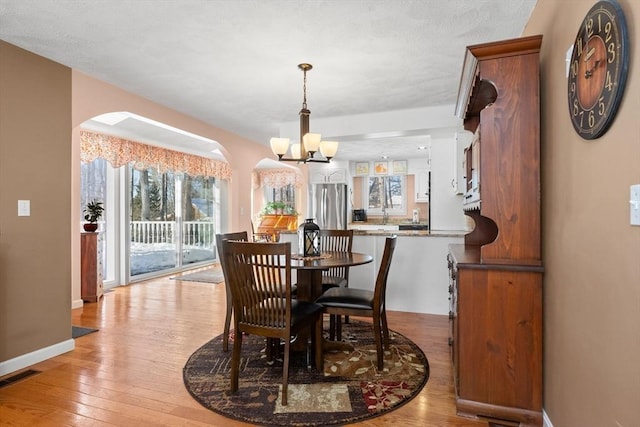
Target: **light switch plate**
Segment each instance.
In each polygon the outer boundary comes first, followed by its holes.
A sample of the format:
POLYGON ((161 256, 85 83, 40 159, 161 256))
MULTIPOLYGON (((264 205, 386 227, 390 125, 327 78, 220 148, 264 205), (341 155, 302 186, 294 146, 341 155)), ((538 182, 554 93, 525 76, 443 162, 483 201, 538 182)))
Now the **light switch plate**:
POLYGON ((630 186, 630 225, 636 225, 640 226, 640 184, 630 186))
POLYGON ((18 200, 18 216, 30 216, 30 200, 18 200))

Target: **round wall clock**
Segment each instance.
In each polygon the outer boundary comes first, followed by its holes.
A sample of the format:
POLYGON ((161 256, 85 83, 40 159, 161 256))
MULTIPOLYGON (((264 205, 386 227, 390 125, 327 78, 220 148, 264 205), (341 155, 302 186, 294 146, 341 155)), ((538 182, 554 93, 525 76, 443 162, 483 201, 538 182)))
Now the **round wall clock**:
POLYGON ((597 2, 589 11, 581 23, 574 43, 568 80, 568 107, 574 130, 583 138, 589 140, 597 138, 604 134, 612 123, 623 96, 628 71, 629 51, 628 31, 622 9, 615 0, 603 0, 597 2))

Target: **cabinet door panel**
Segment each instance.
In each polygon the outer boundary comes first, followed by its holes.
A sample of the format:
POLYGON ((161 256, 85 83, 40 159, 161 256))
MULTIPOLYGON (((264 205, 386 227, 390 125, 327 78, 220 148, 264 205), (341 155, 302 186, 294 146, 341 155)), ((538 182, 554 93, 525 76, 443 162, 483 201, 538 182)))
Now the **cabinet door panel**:
POLYGON ((459 359, 459 394, 460 398, 497 405, 541 410, 542 355, 542 307, 541 274, 536 272, 507 271, 502 270, 460 269, 458 273, 458 308, 457 319, 459 331, 458 353, 459 359))

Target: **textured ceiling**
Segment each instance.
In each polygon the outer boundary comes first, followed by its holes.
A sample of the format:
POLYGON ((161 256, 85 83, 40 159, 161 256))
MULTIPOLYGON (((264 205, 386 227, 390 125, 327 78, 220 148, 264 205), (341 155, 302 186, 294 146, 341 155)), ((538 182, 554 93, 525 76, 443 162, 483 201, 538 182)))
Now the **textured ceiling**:
MULTIPOLYGON (((0 38, 176 110, 266 145, 270 137, 279 135, 281 123, 296 121, 302 100, 302 73, 296 66, 307 61, 315 66, 308 76, 307 94, 312 127, 314 118, 330 118, 455 104, 465 46, 521 36, 537 0, 135 0, 0 0, 0 38)), ((337 159, 363 155, 361 141, 353 140, 342 143, 337 159)), ((392 145, 385 139, 380 147, 392 145)))

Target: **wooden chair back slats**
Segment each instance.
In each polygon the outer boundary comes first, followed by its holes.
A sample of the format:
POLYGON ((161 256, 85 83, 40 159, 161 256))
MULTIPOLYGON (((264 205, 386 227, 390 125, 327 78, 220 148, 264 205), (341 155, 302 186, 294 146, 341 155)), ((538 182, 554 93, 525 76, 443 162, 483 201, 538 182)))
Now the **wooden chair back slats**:
POLYGON ((226 255, 230 269, 232 299, 239 323, 249 327, 283 329, 280 333, 283 337, 288 336, 291 308, 291 290, 290 243, 269 244, 233 242, 229 241, 226 245, 226 249, 232 248, 233 253, 226 255))
MULTIPOLYGON (((320 231, 319 238, 321 252, 333 251, 334 252, 352 252, 353 236, 353 230, 328 229, 324 229, 320 231)), ((348 283, 349 267, 335 267, 322 272, 323 276, 341 277, 348 283)))
POLYGON ((280 243, 267 243, 243 242, 224 240, 223 251, 229 279, 234 313, 235 337, 231 367, 231 389, 234 393, 238 388, 243 333, 267 337, 267 357, 270 357, 270 348, 274 347, 274 343, 284 341, 282 404, 287 405, 287 390, 291 337, 300 330, 310 328, 314 329, 313 338, 315 345, 315 355, 316 369, 322 365, 321 318, 323 307, 312 302, 298 301, 293 305, 291 287, 291 246, 290 242, 280 243))
POLYGON ((226 295, 226 313, 224 330, 223 335, 223 350, 226 351, 228 350, 230 327, 233 309, 233 306, 231 298, 231 292, 227 272, 229 269, 225 266, 225 262, 223 254, 224 247, 223 243, 225 240, 240 241, 248 241, 248 234, 245 230, 240 232, 233 232, 221 234, 216 234, 216 246, 218 254, 218 259, 221 265, 224 279, 226 295))

